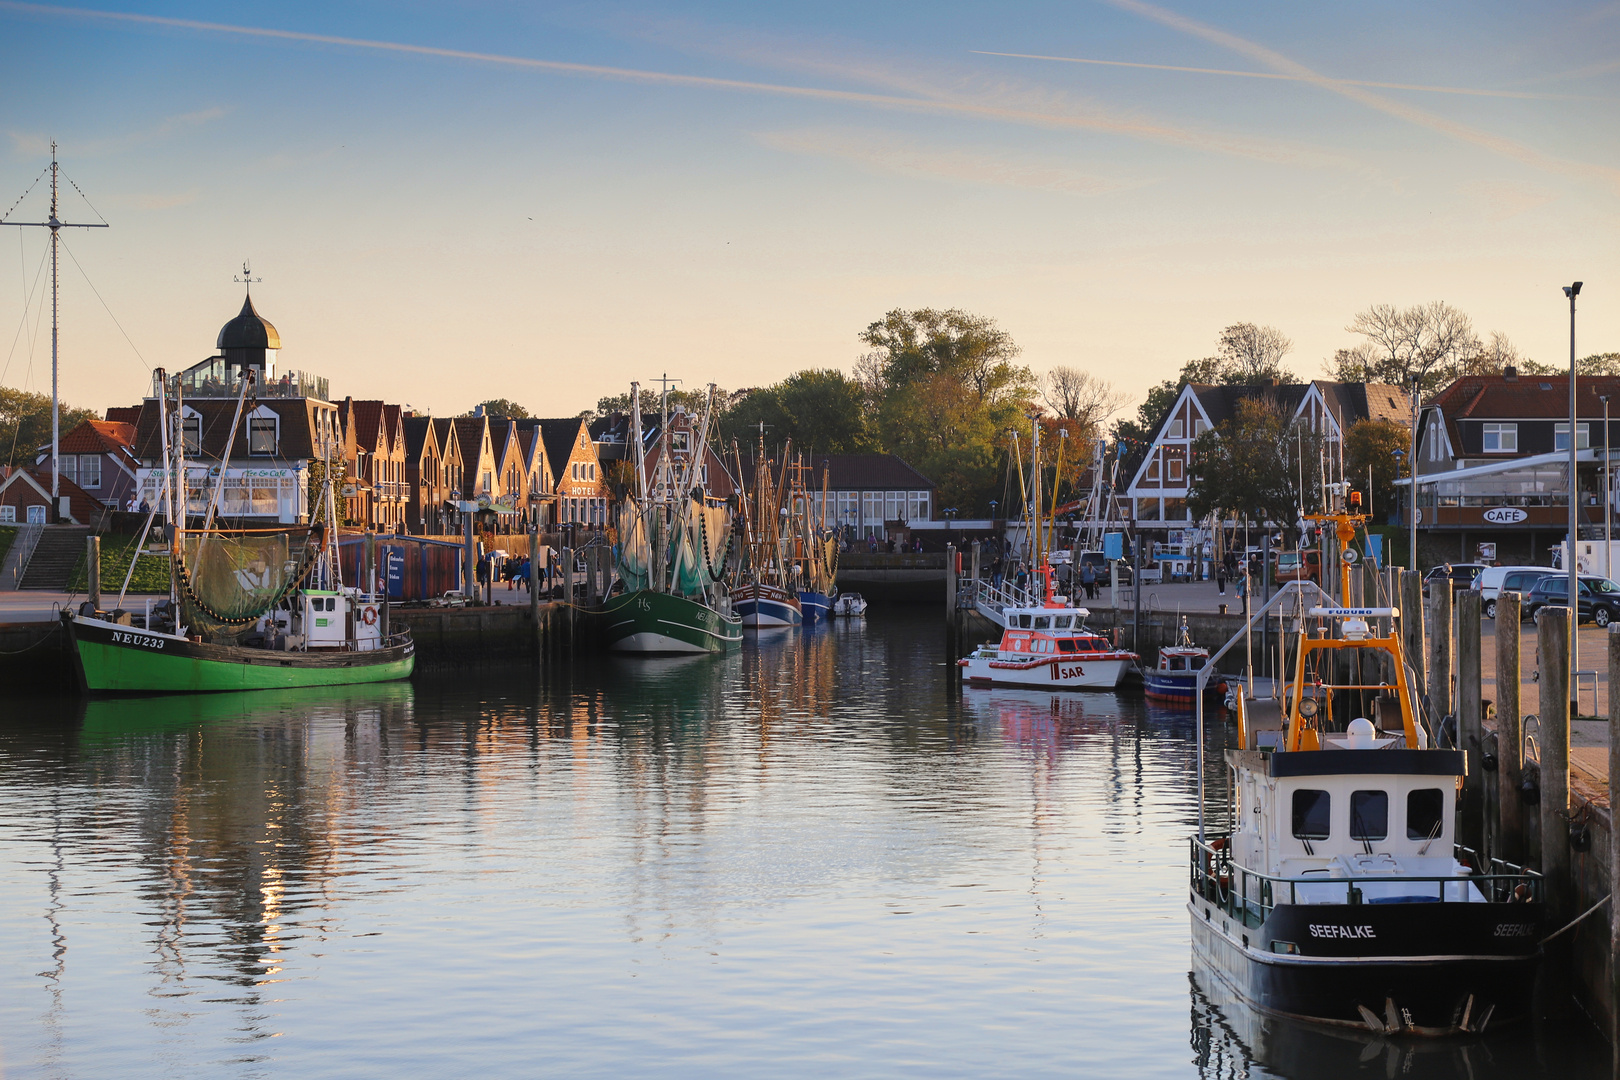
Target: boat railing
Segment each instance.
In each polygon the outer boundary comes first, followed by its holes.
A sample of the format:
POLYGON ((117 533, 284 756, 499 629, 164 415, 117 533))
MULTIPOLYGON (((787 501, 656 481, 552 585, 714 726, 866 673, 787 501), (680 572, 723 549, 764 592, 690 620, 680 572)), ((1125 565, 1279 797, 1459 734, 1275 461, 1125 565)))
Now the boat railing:
MULTIPOLYGON (((1458 875, 1394 875, 1329 877, 1324 874, 1293 877, 1269 874, 1242 867, 1231 861, 1229 837, 1217 835, 1206 842, 1191 837, 1190 886, 1193 892, 1248 928, 1260 927, 1277 905, 1343 903, 1349 905, 1381 902, 1364 896, 1364 887, 1370 883, 1397 884, 1412 891, 1401 894, 1402 901, 1451 903, 1470 902, 1470 888, 1492 903, 1542 901, 1545 886, 1541 874, 1499 859, 1488 860, 1487 872, 1458 875), (1342 902, 1334 895, 1342 889, 1342 902), (1308 893, 1302 901, 1301 889, 1308 893)), ((1474 852, 1459 845, 1454 849, 1459 857, 1478 858, 1474 852)))

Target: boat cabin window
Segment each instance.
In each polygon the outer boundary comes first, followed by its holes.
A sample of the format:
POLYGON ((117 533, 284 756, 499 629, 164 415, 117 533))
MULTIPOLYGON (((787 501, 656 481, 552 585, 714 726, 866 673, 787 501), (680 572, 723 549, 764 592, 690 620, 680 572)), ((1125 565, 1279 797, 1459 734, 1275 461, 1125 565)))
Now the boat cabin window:
POLYGON ((1292 795, 1292 832, 1294 837, 1302 839, 1327 839, 1330 835, 1331 796, 1327 791, 1315 789, 1298 789, 1292 795))
POLYGON ((1074 652, 1076 647, 1075 642, 1071 639, 1059 639, 1057 643, 1060 652, 1074 652))
POLYGON ((1406 834, 1409 840, 1426 840, 1438 836, 1443 829, 1444 793, 1440 787, 1410 790, 1407 799, 1406 834))
POLYGON ((1352 792, 1350 804, 1350 839, 1361 841, 1383 840, 1387 838, 1389 800, 1387 792, 1379 790, 1358 790, 1352 792))
POLYGON ((1067 629, 1071 627, 1073 616, 1058 616, 1054 618, 1054 626, 1059 629, 1067 629))
POLYGON ((1018 625, 1024 628, 1029 628, 1031 625, 1031 616, 1026 614, 1018 616, 1018 625))
POLYGON ((1036 616, 1034 619, 1033 628, 1038 629, 1050 629, 1051 618, 1048 616, 1036 616))
POLYGON ((1185 658, 1177 656, 1170 659, 1170 669, 1178 671, 1186 669, 1186 662, 1185 658))

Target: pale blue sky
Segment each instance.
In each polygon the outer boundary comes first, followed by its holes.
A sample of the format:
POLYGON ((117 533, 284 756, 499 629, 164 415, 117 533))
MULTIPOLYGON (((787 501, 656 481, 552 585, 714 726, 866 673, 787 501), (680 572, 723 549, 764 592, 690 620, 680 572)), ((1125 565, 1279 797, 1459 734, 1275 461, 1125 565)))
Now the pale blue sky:
MULTIPOLYGON (((1584 278, 1580 352, 1620 349, 1619 4, 1175 4, 1112 2, 959 4, 121 4, 122 19, 0 1, 0 211, 9 206, 48 161, 47 141, 113 229, 66 237, 134 347, 65 259, 63 394, 94 408, 138 400, 150 365, 181 367, 209 354, 219 325, 240 306, 239 263, 253 259, 258 306, 283 334, 285 363, 329 376, 334 390, 452 413, 490 396, 509 396, 544 414, 569 414, 664 370, 693 384, 759 385, 806 366, 851 366, 860 329, 892 307, 957 306, 998 319, 1037 370, 1062 362, 1092 369, 1133 395, 1211 349, 1222 325, 1245 320, 1273 324, 1295 339, 1294 370, 1316 376, 1354 313, 1372 303, 1447 300, 1544 362, 1567 357, 1567 310, 1558 285, 1584 278), (477 54, 485 59, 311 40, 309 35, 477 54), (983 55, 987 51, 1119 62, 1153 68, 983 55), (293 34, 280 37, 190 26, 188 21, 293 34), (1288 76, 1259 79, 1172 67, 1288 76)), ((43 248, 37 229, 0 231, 0 382, 49 389, 49 340, 23 312, 43 248)), ((15 217, 44 214, 38 187, 15 217)), ((66 215, 90 213, 70 194, 66 215)))

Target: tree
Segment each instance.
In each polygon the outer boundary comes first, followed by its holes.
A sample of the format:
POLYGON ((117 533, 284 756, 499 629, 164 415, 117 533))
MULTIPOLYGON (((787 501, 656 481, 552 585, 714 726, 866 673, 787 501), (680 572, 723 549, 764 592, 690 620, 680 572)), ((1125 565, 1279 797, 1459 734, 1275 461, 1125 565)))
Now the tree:
POLYGON ((1219 376, 1218 381, 1224 384, 1254 385, 1275 379, 1279 382, 1295 382, 1293 374, 1282 367, 1282 358, 1294 348, 1292 341, 1275 328, 1258 326, 1252 323, 1238 323, 1224 328, 1219 339, 1219 355, 1215 360, 1219 376))
MULTIPOLYGON (((49 395, 0 386, 0 456, 0 460, 9 465, 33 464, 41 446, 48 447, 51 437, 51 399, 49 395)), ((64 435, 84 420, 99 418, 95 411, 73 407, 63 401, 60 406, 60 431, 64 435)))
POLYGON ((1304 506, 1314 506, 1319 500, 1318 480, 1308 467, 1316 461, 1321 438, 1304 423, 1288 424, 1286 413, 1273 397, 1264 395, 1238 400, 1232 416, 1194 441, 1189 476, 1188 506, 1195 518, 1234 516, 1257 523, 1271 522, 1281 526, 1293 525, 1304 506), (1298 489, 1301 461, 1306 462, 1304 492, 1298 489))
MULTIPOLYGON (((668 404, 672 411, 676 405, 684 406, 688 412, 701 417, 708 402, 708 387, 685 390, 671 386, 668 397, 668 404)), ((594 412, 595 417, 605 417, 618 413, 628 414, 632 409, 628 390, 624 393, 600 398, 594 412)), ((641 409, 644 419, 662 415, 661 390, 657 387, 642 386, 639 395, 641 409)), ((724 390, 716 390, 716 411, 723 410, 731 399, 747 393, 728 395, 724 390)), ((581 415, 593 415, 589 410, 581 415)))
POLYGON ((1378 382, 1404 386, 1415 376, 1423 394, 1431 394, 1461 375, 1481 372, 1486 353, 1467 315, 1445 303, 1438 301, 1403 309, 1386 304, 1375 305, 1356 315, 1346 329, 1365 338, 1363 345, 1351 350, 1339 350, 1328 364, 1329 373, 1340 382, 1378 382))
POLYGON ((1124 395, 1114 390, 1111 384, 1084 370, 1064 365, 1056 365, 1040 378, 1040 392, 1047 405, 1062 419, 1075 421, 1079 431, 1085 432, 1088 438, 1094 435, 1102 426, 1124 403, 1124 395))
POLYGON ((796 373, 774 385, 742 393, 721 417, 720 428, 724 439, 736 438, 746 443, 754 438, 763 422, 768 443, 776 446, 791 438, 794 446, 809 453, 866 453, 878 448, 871 428, 866 391, 858 381, 835 369, 808 369, 796 373))
POLYGON ((485 401, 480 406, 486 416, 503 418, 520 419, 526 419, 531 417, 529 411, 522 406, 508 399, 498 398, 485 401))
POLYGON ((868 326, 859 338, 872 349, 857 364, 857 374, 874 409, 877 435, 884 448, 900 456, 939 485, 942 497, 965 512, 988 511, 988 501, 1000 494, 999 485, 1006 464, 1007 431, 1023 425, 1025 414, 1034 411, 1035 378, 1028 368, 1014 362, 1020 350, 1009 335, 990 319, 957 310, 895 310, 868 326))
POLYGON ((1355 488, 1365 491, 1367 512, 1381 519, 1399 507, 1398 498, 1394 484, 1401 471, 1400 459, 1396 457, 1395 451, 1407 451, 1409 443, 1409 430, 1404 424, 1387 420, 1364 419, 1353 423, 1345 433, 1345 464, 1346 480, 1355 488), (1370 487, 1368 481, 1369 471, 1372 477, 1370 487))

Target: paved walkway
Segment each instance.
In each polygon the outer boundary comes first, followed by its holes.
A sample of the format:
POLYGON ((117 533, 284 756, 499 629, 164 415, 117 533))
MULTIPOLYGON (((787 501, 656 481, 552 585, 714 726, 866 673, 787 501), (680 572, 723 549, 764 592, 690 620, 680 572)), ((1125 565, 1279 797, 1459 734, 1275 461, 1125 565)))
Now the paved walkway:
MULTIPOLYGON (((58 611, 75 607, 86 599, 85 594, 40 590, 19 590, 15 591, 0 591, 0 623, 48 621, 56 618, 58 611)), ((153 596, 130 594, 125 597, 124 605, 126 610, 140 610, 148 598, 156 601, 166 598, 166 593, 153 596)), ((117 593, 103 594, 103 604, 116 601, 117 593)))

